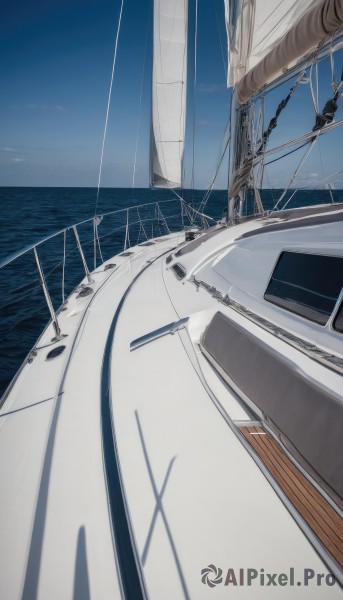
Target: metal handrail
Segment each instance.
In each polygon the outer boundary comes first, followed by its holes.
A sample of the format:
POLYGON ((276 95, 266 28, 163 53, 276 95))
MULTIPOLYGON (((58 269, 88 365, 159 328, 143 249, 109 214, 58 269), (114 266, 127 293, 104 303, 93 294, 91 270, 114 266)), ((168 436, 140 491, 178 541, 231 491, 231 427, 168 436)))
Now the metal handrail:
MULTIPOLYGON (((193 214, 194 218, 199 216, 206 220, 208 219, 214 222, 217 222, 213 218, 206 214, 198 211, 180 198, 180 200, 174 198, 170 200, 161 200, 157 202, 152 202, 131 206, 129 207, 95 215, 87 219, 75 223, 48 235, 31 244, 30 244, 0 260, 0 269, 14 261, 21 256, 48 241, 64 233, 87 223, 93 222, 97 219, 102 219, 107 216, 122 213, 129 213, 129 211, 134 211, 151 206, 156 206, 157 208, 160 204, 169 203, 175 203, 179 201, 181 204, 186 206, 193 214)), ((130 223, 132 226, 134 223, 130 223)), ((125 224, 124 226, 121 228, 125 228, 125 224)))
POLYGON ((167 220, 181 218, 182 228, 183 230, 185 217, 193 226, 196 219, 200 219, 202 227, 208 226, 207 220, 216 221, 211 217, 200 212, 185 202, 182 197, 167 200, 163 200, 136 205, 99 214, 54 232, 23 248, 11 254, 0 261, 0 270, 24 255, 32 251, 34 255, 40 281, 55 333, 55 337, 50 341, 54 342, 60 340, 63 336, 58 320, 58 310, 55 310, 49 291, 47 283, 47 278, 44 274, 40 258, 37 249, 47 242, 64 234, 64 250, 62 282, 62 305, 64 301, 64 275, 66 255, 66 235, 68 231, 73 231, 76 242, 76 247, 72 252, 78 251, 82 261, 86 277, 90 286, 93 282, 78 232, 77 228, 86 224, 93 224, 90 240, 82 243, 84 247, 93 244, 94 248, 94 269, 97 268, 98 251, 101 259, 104 263, 100 241, 115 233, 125 230, 124 250, 138 244, 142 229, 144 236, 148 239, 144 224, 156 221, 164 227, 169 235, 170 231, 167 220), (98 232, 98 227, 104 218, 118 214, 125 215, 125 223, 118 222, 118 226, 99 237, 98 232), (171 204, 181 205, 176 215, 173 209, 171 214, 164 215, 160 205, 171 204), (129 232, 132 227, 136 230, 139 225, 138 239, 135 244, 131 244, 129 232), (142 218, 140 211, 149 210, 142 218), (133 212, 133 217, 130 222, 130 216, 133 212))

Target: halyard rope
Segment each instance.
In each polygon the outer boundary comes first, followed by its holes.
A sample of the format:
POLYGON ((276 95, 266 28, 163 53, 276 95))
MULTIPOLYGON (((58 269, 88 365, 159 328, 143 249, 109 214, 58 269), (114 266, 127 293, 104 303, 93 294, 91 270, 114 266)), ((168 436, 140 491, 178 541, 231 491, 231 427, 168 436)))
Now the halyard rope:
POLYGON ((110 106, 112 90, 115 68, 116 63, 117 51, 119 36, 121 25, 122 16, 124 0, 121 0, 121 5, 118 23, 115 42, 114 55, 112 67, 111 77, 108 98, 106 115, 104 131, 102 143, 100 163, 98 179, 97 191, 96 202, 95 208, 94 215, 96 215, 99 198, 102 170, 103 159, 105 143, 107 130, 108 121, 110 106))

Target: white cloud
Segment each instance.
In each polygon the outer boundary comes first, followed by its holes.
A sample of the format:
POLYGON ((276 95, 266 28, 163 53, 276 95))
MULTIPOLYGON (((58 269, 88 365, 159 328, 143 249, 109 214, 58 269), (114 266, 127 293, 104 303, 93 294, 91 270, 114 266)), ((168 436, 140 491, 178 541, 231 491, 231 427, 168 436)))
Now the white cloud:
POLYGON ((198 86, 198 91, 201 93, 217 93, 222 92, 227 89, 225 84, 204 83, 200 83, 198 86))
POLYGON ((23 158, 14 158, 10 159, 12 161, 10 162, 19 163, 23 162, 26 160, 23 158))
POLYGON ((0 148, 0 152, 9 153, 13 153, 17 151, 14 148, 7 146, 5 147, 0 148))
POLYGON ((28 104, 17 105, 13 105, 12 108, 16 110, 27 110, 48 111, 53 111, 64 112, 68 110, 62 105, 60 104, 50 105, 46 104, 30 103, 26 103, 28 104))

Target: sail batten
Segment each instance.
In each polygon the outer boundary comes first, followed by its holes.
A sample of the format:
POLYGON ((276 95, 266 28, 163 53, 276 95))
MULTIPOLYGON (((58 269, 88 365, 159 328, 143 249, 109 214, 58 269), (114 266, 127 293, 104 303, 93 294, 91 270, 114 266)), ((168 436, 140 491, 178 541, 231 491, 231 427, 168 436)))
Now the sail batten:
POLYGON ((182 166, 184 147, 186 111, 187 53, 188 0, 154 0, 154 23, 153 44, 154 48, 153 63, 152 94, 152 115, 150 153, 150 181, 152 187, 165 188, 176 188, 182 186, 182 166))

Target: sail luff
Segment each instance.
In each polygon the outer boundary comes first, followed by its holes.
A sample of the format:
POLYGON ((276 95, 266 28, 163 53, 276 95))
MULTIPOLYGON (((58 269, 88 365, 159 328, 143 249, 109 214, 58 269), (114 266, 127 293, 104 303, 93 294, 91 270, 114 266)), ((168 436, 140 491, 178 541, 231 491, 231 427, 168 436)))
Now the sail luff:
POLYGON ((184 148, 186 112, 187 51, 188 5, 188 0, 154 0, 153 64, 152 93, 152 117, 150 151, 150 182, 152 187, 159 188, 176 188, 182 186, 182 167, 184 148))

